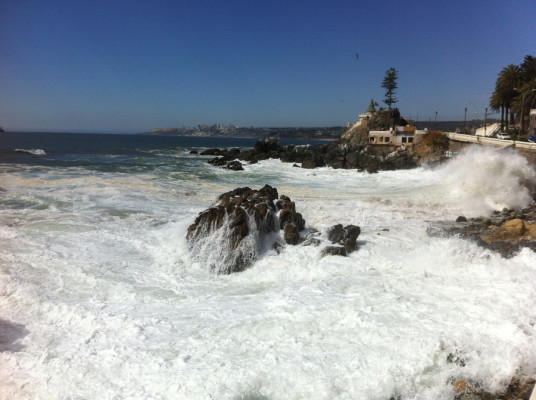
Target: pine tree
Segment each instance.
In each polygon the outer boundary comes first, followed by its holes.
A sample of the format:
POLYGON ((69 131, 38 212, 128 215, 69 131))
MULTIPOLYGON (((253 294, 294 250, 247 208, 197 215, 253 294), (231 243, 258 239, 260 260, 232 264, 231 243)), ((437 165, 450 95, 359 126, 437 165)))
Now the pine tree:
POLYGON ((385 94, 385 98, 383 101, 387 106, 388 104, 388 109, 391 110, 391 106, 398 101, 395 96, 395 91, 398 86, 397 82, 398 76, 398 72, 395 68, 391 67, 390 69, 386 71, 381 87, 385 88, 387 90, 385 94))

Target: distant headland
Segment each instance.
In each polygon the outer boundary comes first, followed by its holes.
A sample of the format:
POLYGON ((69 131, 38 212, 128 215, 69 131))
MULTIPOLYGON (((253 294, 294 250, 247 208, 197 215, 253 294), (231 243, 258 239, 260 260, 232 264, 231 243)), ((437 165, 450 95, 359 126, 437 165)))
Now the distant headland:
POLYGON ((273 137, 299 139, 334 140, 338 139, 341 134, 346 131, 347 127, 297 127, 269 128, 247 127, 239 127, 232 125, 213 124, 215 125, 198 125, 193 127, 171 128, 163 128, 155 129, 143 134, 156 135, 180 136, 217 137, 229 137, 256 138, 273 137))

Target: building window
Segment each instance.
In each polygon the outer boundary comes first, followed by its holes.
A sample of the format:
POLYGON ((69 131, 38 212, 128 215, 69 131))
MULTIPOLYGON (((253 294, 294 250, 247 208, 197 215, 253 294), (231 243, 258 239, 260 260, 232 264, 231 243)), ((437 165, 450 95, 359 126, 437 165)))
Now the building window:
POLYGON ((407 143, 407 138, 406 137, 402 137, 401 139, 402 143, 407 143))
POLYGON ((389 137, 385 137, 385 142, 388 143, 390 142, 390 138, 389 137))
POLYGON ((371 143, 375 142, 374 141, 374 137, 371 137, 369 138, 371 143))
POLYGON ((407 140, 408 138, 408 143, 413 143, 413 137, 408 137, 407 140))

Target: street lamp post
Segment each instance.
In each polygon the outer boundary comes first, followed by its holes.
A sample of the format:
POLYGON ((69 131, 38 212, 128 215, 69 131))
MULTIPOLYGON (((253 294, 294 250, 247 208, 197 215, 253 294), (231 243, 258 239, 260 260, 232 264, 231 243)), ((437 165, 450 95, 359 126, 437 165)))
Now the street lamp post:
POLYGON ((488 136, 486 135, 487 123, 487 112, 488 108, 486 106, 485 110, 484 125, 484 136, 488 136))
POLYGON ((466 119, 467 111, 467 107, 465 107, 464 118, 464 129, 463 133, 466 134, 466 119))

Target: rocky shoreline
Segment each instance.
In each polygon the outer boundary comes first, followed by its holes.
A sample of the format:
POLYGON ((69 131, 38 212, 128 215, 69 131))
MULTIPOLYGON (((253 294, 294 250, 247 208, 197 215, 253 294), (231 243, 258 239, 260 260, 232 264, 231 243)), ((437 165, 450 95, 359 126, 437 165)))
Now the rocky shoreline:
POLYGON ((188 228, 186 238, 190 251, 194 257, 209 265, 211 270, 219 274, 229 274, 243 271, 251 266, 262 252, 271 248, 279 253, 285 245, 322 246, 321 256, 345 256, 358 249, 357 239, 361 232, 358 226, 337 224, 327 230, 327 240, 315 229, 305 229, 305 222, 301 213, 297 212, 295 203, 287 196, 278 194, 277 188, 266 185, 262 188, 257 190, 246 187, 238 188, 220 195, 217 202, 197 216, 195 220, 188 228))
POLYGON ((491 217, 466 218, 463 216, 458 217, 456 221, 448 221, 441 224, 429 227, 427 231, 428 235, 438 237, 445 237, 456 236, 473 241, 484 248, 497 252, 506 258, 512 257, 525 247, 530 249, 536 252, 536 198, 535 203, 521 210, 507 209, 494 212, 491 217))
POLYGON ((313 146, 308 145, 302 146, 291 145, 281 146, 277 139, 259 139, 253 149, 241 151, 239 148, 225 149, 211 148, 199 153, 204 156, 217 156, 207 161, 212 165, 233 170, 243 170, 242 161, 252 164, 267 159, 279 159, 284 162, 300 164, 302 168, 310 169, 327 166, 337 169, 353 169, 364 170, 368 172, 375 172, 382 170, 411 169, 419 165, 419 157, 404 147, 390 153, 381 151, 372 152, 364 145, 355 145, 345 140, 313 146))
POLYGON ((451 382, 454 388, 455 394, 454 400, 530 400, 533 391, 535 386, 536 380, 531 378, 523 379, 517 377, 513 377, 504 392, 493 394, 485 391, 476 383, 463 380, 454 380, 451 382))
MULTIPOLYGON (((391 153, 369 152, 365 142, 352 142, 342 139, 337 142, 314 146, 280 146, 278 140, 264 139, 259 140, 253 149, 244 151, 237 149, 209 149, 200 154, 216 156, 208 161, 212 165, 234 170, 243 170, 242 161, 252 163, 271 158, 279 159, 284 162, 301 163, 301 168, 314 168, 328 166, 334 168, 357 169, 372 173, 382 170, 407 169, 416 167, 422 162, 441 161, 441 148, 430 145, 421 152, 412 152, 402 147, 391 153)), ((506 258, 513 257, 525 247, 536 252, 536 197, 531 205, 520 210, 508 209, 494 212, 490 217, 467 218, 461 215, 454 221, 445 221, 429 227, 427 232, 430 237, 450 237, 454 236, 473 241, 482 247, 495 252, 506 258)), ((333 245, 321 243, 321 233, 313 230, 307 234, 303 224, 300 230, 292 229, 293 234, 288 236, 283 226, 277 227, 284 230, 285 241, 291 245, 323 245, 322 256, 330 255, 343 256, 352 251, 357 250, 356 240, 360 233, 360 227, 339 225, 329 228, 327 236, 333 245)), ((536 379, 513 377, 503 392, 492 394, 481 387, 478 383, 454 378, 450 382, 454 390, 454 400, 529 400, 534 390, 536 379)), ((464 361, 453 356, 449 361, 464 366, 464 361)), ((279 252, 283 245, 276 241, 272 247, 279 252)), ((274 210, 280 209, 276 199, 270 199, 275 206, 274 210)), ((281 196, 280 201, 290 199, 281 196)), ((397 397, 389 400, 403 400, 397 397)), ((224 273, 233 272, 232 268, 224 273)))

